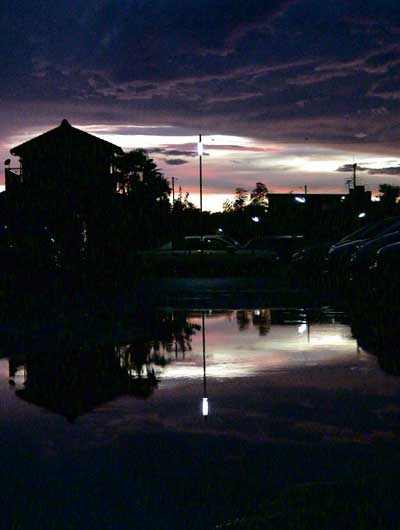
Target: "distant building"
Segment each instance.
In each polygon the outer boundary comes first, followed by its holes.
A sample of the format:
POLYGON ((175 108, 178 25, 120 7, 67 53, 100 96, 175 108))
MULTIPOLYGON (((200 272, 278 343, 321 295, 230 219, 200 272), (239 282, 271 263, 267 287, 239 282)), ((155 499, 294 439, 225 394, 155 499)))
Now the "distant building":
POLYGON ((283 210, 292 209, 297 205, 315 213, 332 211, 336 209, 341 205, 345 205, 354 209, 368 209, 371 203, 371 191, 365 191, 364 186, 356 186, 356 189, 350 189, 348 194, 338 193, 340 194, 314 193, 268 193, 269 209, 269 213, 282 212, 283 210))
POLYGON ((368 210, 371 203, 371 191, 366 191, 364 185, 357 185, 349 190, 349 201, 354 210, 368 210))
POLYGON ((367 214, 371 207, 371 193, 357 187, 356 193, 352 191, 348 194, 308 193, 268 193, 269 207, 268 211, 270 232, 277 234, 300 234, 309 238, 322 239, 332 239, 339 238, 341 234, 351 231, 355 221, 361 213, 367 214))
POLYGON ((320 211, 327 211, 335 209, 344 201, 344 194, 321 194, 307 193, 309 194, 301 193, 268 193, 269 209, 270 213, 280 212, 283 210, 292 209, 297 206, 300 207, 307 208, 307 210, 320 211))

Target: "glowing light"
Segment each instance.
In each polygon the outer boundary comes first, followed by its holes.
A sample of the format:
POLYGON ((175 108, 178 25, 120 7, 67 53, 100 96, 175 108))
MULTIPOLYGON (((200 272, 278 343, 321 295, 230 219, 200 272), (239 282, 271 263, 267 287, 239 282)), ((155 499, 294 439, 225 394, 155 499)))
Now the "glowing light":
POLYGON ((202 412, 203 416, 208 416, 209 412, 209 407, 208 398, 204 397, 202 400, 202 412))
POLYGON ((343 201, 347 198, 344 196, 345 195, 341 196, 341 201, 343 201))
POLYGON ((218 228, 217 230, 219 233, 223 233, 223 229, 222 228, 218 228))
POLYGON ((260 220, 261 219, 257 216, 253 216, 255 217, 252 217, 253 222, 254 222, 258 223, 260 220))
POLYGON ((361 212, 358 216, 358 218, 362 218, 366 217, 366 213, 365 212, 361 212))
POLYGON ((299 203, 303 203, 302 204, 306 203, 306 199, 303 197, 295 197, 295 201, 299 203))
POLYGON ((304 323, 302 323, 298 328, 298 332, 299 334, 303 334, 307 329, 307 325, 304 323))

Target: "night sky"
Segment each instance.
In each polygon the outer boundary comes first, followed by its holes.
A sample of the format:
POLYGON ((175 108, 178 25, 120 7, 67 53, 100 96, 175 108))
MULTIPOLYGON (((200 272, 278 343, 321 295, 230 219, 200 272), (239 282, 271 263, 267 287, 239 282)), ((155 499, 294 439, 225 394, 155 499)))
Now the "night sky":
POLYGON ((63 118, 126 149, 140 146, 148 148, 168 178, 176 176, 180 185, 196 200, 198 162, 194 155, 194 141, 200 131, 205 137, 204 183, 209 196, 205 208, 215 209, 238 185, 251 189, 258 180, 264 182, 271 191, 298 190, 306 183, 310 192, 344 192, 349 167, 356 161, 360 166, 360 178, 367 188, 376 191, 381 182, 400 184, 400 2, 396 0, 288 0, 284 1, 240 0, 135 0, 57 0, 2 0, 0 11, 1 54, 0 113, 0 148, 2 160, 9 158, 9 148, 60 123, 63 118))

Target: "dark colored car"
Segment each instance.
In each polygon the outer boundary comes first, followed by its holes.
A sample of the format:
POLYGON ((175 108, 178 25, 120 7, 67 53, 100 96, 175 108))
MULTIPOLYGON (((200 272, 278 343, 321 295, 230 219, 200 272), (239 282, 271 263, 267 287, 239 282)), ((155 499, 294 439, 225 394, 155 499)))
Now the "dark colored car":
POLYGON ((291 257, 305 246, 304 237, 301 235, 281 235, 279 236, 263 236, 257 237, 249 241, 245 246, 245 250, 258 251, 268 251, 276 253, 281 261, 290 261, 291 257))
POLYGON ((240 271, 259 269, 277 263, 279 259, 277 253, 269 250, 253 250, 242 247, 234 239, 216 235, 207 235, 203 236, 188 236, 177 242, 170 242, 157 249, 141 252, 144 262, 149 266, 163 267, 192 274, 198 269, 212 269, 216 275, 240 270, 240 271))
POLYGON ((387 230, 394 231, 396 226, 400 226, 400 217, 388 217, 374 223, 369 224, 358 229, 346 236, 341 239, 330 247, 333 249, 343 244, 354 241, 370 239, 375 237, 380 234, 389 231, 387 230), (394 228, 391 230, 392 226, 394 228))
POLYGON ((376 259, 374 265, 371 267, 372 277, 375 287, 381 295, 387 296, 399 296, 400 286, 400 241, 380 248, 376 255, 376 259))
POLYGON ((349 278, 351 270, 351 258, 357 250, 359 248, 371 240, 400 230, 400 217, 390 217, 373 224, 367 226, 352 233, 331 246, 328 255, 328 269, 332 277, 340 281, 345 281, 349 278))
POLYGON ((395 231, 372 239, 360 245, 353 253, 350 260, 351 273, 354 280, 360 279, 360 276, 367 274, 369 269, 375 262, 377 254, 381 248, 394 243, 400 242, 400 231, 395 231))

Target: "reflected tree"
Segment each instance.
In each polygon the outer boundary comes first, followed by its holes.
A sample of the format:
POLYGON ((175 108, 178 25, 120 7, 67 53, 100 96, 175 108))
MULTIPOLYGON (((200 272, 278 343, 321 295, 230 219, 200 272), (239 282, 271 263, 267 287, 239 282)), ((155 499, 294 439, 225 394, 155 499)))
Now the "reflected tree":
POLYGON ((239 331, 244 331, 248 329, 251 321, 251 315, 249 311, 237 311, 236 314, 236 319, 239 331))

